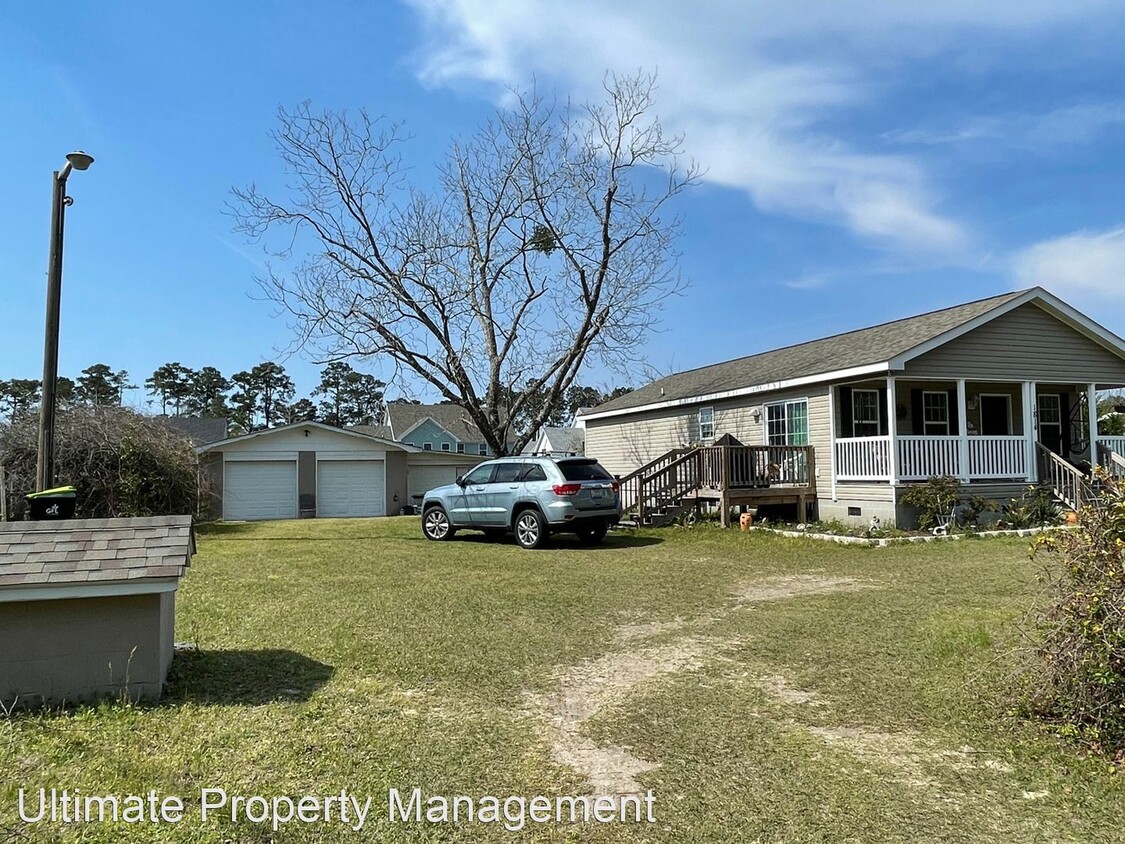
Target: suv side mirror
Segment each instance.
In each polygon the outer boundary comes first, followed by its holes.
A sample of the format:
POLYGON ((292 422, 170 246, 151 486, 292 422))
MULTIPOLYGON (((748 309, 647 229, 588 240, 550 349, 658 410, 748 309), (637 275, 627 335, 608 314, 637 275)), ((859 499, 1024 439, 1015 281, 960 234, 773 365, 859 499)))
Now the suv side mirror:
POLYGON ((463 475, 456 478, 454 483, 460 487, 466 486, 466 477, 463 475))

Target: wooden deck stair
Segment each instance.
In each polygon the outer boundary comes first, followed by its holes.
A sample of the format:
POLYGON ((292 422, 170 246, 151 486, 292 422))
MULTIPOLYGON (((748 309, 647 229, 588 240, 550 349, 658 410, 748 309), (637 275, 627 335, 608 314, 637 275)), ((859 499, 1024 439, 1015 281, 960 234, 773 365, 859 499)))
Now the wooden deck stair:
POLYGON ((730 526, 730 506, 772 503, 794 503, 798 505, 798 514, 803 522, 806 502, 815 499, 815 455, 812 446, 703 446, 674 449, 638 469, 620 481, 623 513, 637 524, 657 526, 670 523, 688 509, 709 501, 719 504, 724 526, 730 526))

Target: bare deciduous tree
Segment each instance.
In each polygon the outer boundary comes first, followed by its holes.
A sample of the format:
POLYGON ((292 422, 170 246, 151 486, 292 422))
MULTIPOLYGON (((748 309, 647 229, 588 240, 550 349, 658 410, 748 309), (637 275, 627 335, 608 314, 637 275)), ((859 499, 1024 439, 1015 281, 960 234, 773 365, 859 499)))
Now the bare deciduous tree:
POLYGON ((502 109, 467 142, 454 144, 439 170, 438 188, 428 191, 409 184, 398 151, 404 139, 400 127, 362 113, 354 120, 341 113, 314 113, 308 105, 282 112, 275 138, 290 179, 285 199, 270 198, 253 185, 235 192, 236 229, 264 241, 269 252, 290 262, 288 272, 271 271, 260 280, 269 295, 295 318, 300 343, 315 348, 324 360, 377 356, 395 362, 395 380, 427 383, 445 399, 462 407, 496 454, 519 448, 558 407, 585 364, 596 360, 619 369, 634 361, 642 340, 654 325, 663 300, 681 286, 674 264, 678 220, 666 209, 669 201, 698 180, 696 167, 679 165, 681 138, 666 136, 652 111, 654 78, 641 75, 626 78, 607 77, 605 102, 577 107, 555 104, 535 94, 515 95, 513 108, 502 109), (511 420, 529 416, 522 403, 540 396, 529 427, 515 434, 511 420))

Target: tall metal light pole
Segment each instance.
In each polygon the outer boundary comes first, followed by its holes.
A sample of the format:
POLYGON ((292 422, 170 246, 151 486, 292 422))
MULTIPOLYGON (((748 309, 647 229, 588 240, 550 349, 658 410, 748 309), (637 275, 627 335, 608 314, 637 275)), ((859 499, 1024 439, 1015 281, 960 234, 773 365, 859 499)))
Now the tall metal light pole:
POLYGON ((54 172, 52 178, 52 206, 49 260, 47 278, 47 295, 43 374, 38 445, 36 490, 41 491, 54 487, 54 442, 60 311, 65 208, 73 202, 66 194, 66 181, 72 169, 84 171, 94 162, 93 157, 80 150, 66 155, 67 162, 61 170, 54 172))

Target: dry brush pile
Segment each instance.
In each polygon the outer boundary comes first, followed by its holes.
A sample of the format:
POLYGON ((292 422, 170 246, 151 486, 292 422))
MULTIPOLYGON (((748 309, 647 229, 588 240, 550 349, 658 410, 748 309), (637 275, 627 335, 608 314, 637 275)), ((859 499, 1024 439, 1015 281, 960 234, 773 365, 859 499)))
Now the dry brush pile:
MULTIPOLYGON (((196 514, 202 492, 198 462, 190 443, 181 435, 157 421, 121 407, 75 407, 59 410, 56 423, 56 476, 60 484, 72 484, 78 489, 76 516, 88 518, 185 514, 196 514)), ((0 426, 0 462, 4 467, 9 520, 22 518, 26 509, 25 494, 35 489, 37 446, 37 416, 26 415, 0 426)))
POLYGON ((1093 750, 1125 762, 1125 491, 1111 482, 1102 507, 1083 510, 1078 530, 1046 534, 1037 541, 1038 550, 1048 556, 1043 578, 1047 588, 1048 601, 1032 620, 1035 659, 1030 674, 1029 704, 1034 713, 1055 725, 1060 734, 1074 737, 1093 750))

